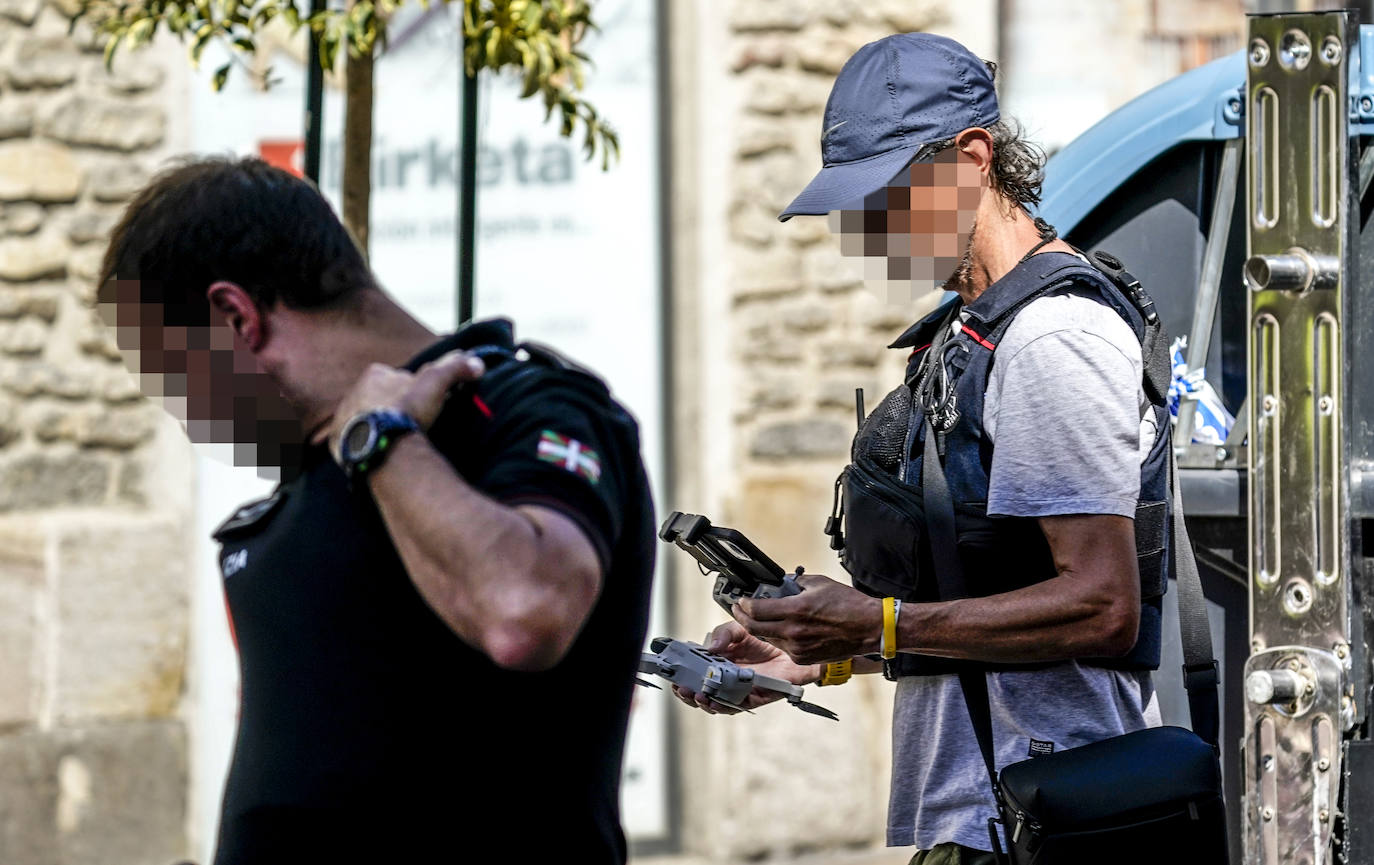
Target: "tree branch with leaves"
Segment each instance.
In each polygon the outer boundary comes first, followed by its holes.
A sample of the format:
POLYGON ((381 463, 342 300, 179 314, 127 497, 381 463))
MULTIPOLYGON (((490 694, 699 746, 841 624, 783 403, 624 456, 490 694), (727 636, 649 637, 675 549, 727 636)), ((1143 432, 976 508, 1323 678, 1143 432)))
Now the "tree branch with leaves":
MULTIPOLYGON (((223 43, 231 58, 212 73, 211 86, 218 92, 237 66, 264 87, 273 84, 270 66, 259 74, 248 61, 260 51, 260 35, 276 21, 293 35, 305 28, 318 45, 320 62, 326 71, 352 66, 367 79, 346 87, 345 128, 366 129, 366 141, 353 141, 353 157, 345 156, 345 189, 362 187, 361 215, 354 195, 343 219, 366 250, 367 224, 367 191, 370 187, 370 123, 349 123, 348 114, 363 111, 372 114, 372 58, 385 49, 386 25, 404 0, 354 0, 345 8, 330 8, 311 14, 308 6, 280 0, 82 0, 70 23, 87 20, 103 41, 107 67, 119 51, 138 49, 163 30, 187 44, 190 63, 198 68, 205 47, 212 42, 223 43)), ((484 70, 523 76, 522 98, 541 97, 549 121, 557 111, 560 134, 570 138, 582 129, 582 152, 588 161, 599 155, 603 171, 620 155, 617 132, 582 94, 591 60, 579 47, 588 32, 595 30, 591 0, 463 0, 464 65, 469 76, 484 70)))

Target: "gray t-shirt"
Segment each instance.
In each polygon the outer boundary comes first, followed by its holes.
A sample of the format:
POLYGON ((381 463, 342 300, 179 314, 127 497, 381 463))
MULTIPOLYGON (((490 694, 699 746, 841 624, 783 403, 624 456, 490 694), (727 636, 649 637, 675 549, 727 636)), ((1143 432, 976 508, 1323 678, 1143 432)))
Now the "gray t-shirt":
MULTIPOLYGON (((1068 289, 1035 300, 1019 313, 999 343, 985 398, 985 428, 994 445, 988 496, 989 514, 1028 517, 1083 513, 1134 516, 1142 462, 1155 438, 1155 427, 1141 388, 1142 364, 1139 342, 1124 321, 1091 293, 1068 289)), ((915 845, 924 850, 948 841, 979 849, 990 850, 987 822, 996 812, 990 784, 956 675, 901 678, 896 689, 893 728, 893 760, 887 836, 889 846, 915 845)), ((1111 671, 1069 661, 1041 670, 987 673, 996 768, 1051 750, 1058 751, 1162 723, 1149 674, 1111 671)))

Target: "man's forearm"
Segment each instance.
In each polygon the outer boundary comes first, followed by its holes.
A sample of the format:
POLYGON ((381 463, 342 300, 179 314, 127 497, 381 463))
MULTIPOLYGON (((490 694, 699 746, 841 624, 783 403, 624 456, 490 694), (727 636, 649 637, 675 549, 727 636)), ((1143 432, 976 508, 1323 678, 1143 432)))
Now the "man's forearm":
POLYGON ((369 486, 389 533, 416 588, 432 609, 465 641, 485 652, 499 665, 521 669, 542 669, 556 662, 574 638, 599 589, 599 562, 586 562, 586 555, 568 557, 557 552, 571 543, 591 547, 585 537, 549 536, 579 531, 562 518, 556 526, 527 512, 495 502, 466 483, 423 434, 412 434, 397 440, 385 463, 368 476, 369 486))
MULTIPOLYGON (((1004 594, 935 603, 904 603, 897 620, 897 650, 935 656, 1009 663, 1115 656, 1129 652, 1137 639, 1140 611, 1140 582, 1136 564, 1134 529, 1131 519, 1110 515, 1072 515, 1039 518, 1054 557, 1057 576, 1004 594)), ((884 616, 882 601, 823 576, 807 574, 799 578, 803 592, 779 599, 743 599, 734 607, 734 617, 751 634, 769 642, 802 664, 879 652, 884 616)))
POLYGON ((944 657, 997 662, 1034 662, 1124 654, 1135 643, 1139 600, 1114 601, 1092 592, 1081 591, 1073 575, 1063 575, 1011 592, 992 596, 931 603, 903 603, 898 623, 898 645, 901 651, 944 657), (1135 610, 1124 609, 1129 603, 1135 610))

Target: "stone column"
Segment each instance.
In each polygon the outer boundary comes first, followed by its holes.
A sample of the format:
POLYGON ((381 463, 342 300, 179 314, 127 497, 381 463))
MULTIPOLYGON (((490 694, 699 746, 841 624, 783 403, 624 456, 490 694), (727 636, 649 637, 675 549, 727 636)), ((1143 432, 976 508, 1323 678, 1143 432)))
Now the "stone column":
POLYGON ((165 50, 125 56, 108 74, 88 29, 68 36, 65 10, 38 0, 0 0, 0 861, 8 865, 167 865, 186 855, 187 738, 180 712, 185 677, 189 578, 190 454, 175 424, 144 399, 92 307, 94 282, 106 236, 123 206, 166 150, 165 50))

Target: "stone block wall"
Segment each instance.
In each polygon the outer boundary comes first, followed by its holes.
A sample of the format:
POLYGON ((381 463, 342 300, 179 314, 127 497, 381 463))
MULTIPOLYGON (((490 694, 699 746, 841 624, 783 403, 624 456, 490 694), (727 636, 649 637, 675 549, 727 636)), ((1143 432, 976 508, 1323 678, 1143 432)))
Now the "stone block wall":
POLYGON ((92 307, 96 273, 109 231, 124 205, 168 150, 167 54, 151 52, 122 57, 108 74, 88 29, 68 35, 65 8, 39 0, 0 0, 0 862, 9 865, 168 865, 186 856, 187 748, 181 706, 186 670, 189 577, 190 455, 174 423, 144 398, 92 307))
POLYGON ((855 388, 863 387, 869 409, 899 381, 905 358, 883 347, 919 314, 912 306, 892 303, 879 291, 864 287, 861 262, 841 256, 823 217, 799 217, 782 224, 775 217, 820 169, 819 137, 822 111, 835 77, 854 50, 867 42, 895 32, 930 30, 960 36, 961 18, 944 2, 870 2, 776 0, 727 6, 729 49, 724 59, 737 100, 731 141, 725 246, 731 266, 728 294, 737 380, 741 383, 732 406, 735 435, 733 460, 745 477, 744 495, 787 501, 800 490, 783 489, 805 476, 825 481, 825 495, 810 499, 806 522, 787 534, 794 547, 803 535, 814 536, 830 507, 828 486, 844 461, 855 426, 855 388))

